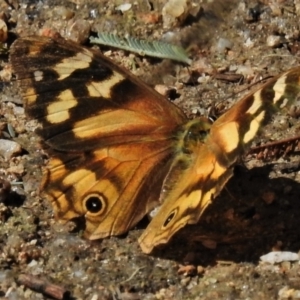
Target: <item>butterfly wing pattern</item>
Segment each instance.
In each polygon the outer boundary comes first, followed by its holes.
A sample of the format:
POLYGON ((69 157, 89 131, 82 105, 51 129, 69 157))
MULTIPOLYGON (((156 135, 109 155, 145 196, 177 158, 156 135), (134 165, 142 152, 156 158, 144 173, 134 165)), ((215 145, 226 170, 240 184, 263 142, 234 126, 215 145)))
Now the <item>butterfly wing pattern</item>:
POLYGON ((161 207, 138 241, 144 253, 150 253, 155 246, 166 243, 181 228, 188 224, 196 224, 205 208, 217 196, 232 174, 232 167, 249 146, 263 125, 269 121, 273 113, 290 105, 297 99, 299 92, 300 67, 292 69, 273 79, 242 99, 212 124, 206 119, 188 121, 182 111, 134 76, 98 52, 80 46, 64 39, 32 36, 18 39, 11 47, 11 62, 25 105, 26 114, 39 122, 38 134, 47 148, 50 159, 43 176, 43 189, 53 206, 57 218, 63 221, 84 216, 86 221, 85 236, 90 239, 97 239, 126 232, 135 225, 146 214, 160 203, 161 207))

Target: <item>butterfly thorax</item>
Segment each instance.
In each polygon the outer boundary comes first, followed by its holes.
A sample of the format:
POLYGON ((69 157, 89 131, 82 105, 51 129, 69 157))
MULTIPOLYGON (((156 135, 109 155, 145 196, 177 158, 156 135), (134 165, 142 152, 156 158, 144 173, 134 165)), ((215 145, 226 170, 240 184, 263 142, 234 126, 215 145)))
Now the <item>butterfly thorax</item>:
POLYGON ((209 135, 212 122, 208 119, 203 117, 203 118, 192 120, 188 122, 182 126, 182 130, 180 130, 178 136, 178 140, 176 152, 182 152, 186 154, 192 153, 194 148, 204 143, 209 135))

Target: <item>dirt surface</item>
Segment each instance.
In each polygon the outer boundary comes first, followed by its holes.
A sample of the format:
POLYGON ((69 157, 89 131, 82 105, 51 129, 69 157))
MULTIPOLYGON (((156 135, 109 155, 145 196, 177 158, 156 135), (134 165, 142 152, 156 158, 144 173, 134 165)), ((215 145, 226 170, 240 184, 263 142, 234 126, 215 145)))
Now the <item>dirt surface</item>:
MULTIPOLYGON (((20 147, 13 153, 2 151, 0 155, 0 201, 0 299, 48 299, 46 295, 19 284, 17 279, 22 274, 37 276, 28 280, 32 283, 38 278, 47 283, 41 291, 54 284, 68 292, 64 299, 223 299, 300 299, 300 269, 299 260, 270 264, 261 262, 259 257, 273 250, 298 252, 300 248, 300 178, 299 153, 295 152, 287 157, 266 162, 249 156, 245 157, 235 171, 235 175, 212 205, 206 210, 199 224, 185 228, 177 234, 169 244, 157 250, 151 255, 144 255, 138 246, 137 239, 147 224, 146 219, 126 235, 92 242, 82 239, 79 233, 73 230, 72 224, 60 225, 54 220, 51 206, 39 193, 39 183, 41 179, 41 168, 46 162, 47 157, 38 146, 38 138, 33 134, 34 123, 26 119, 16 84, 10 78, 11 72, 5 50, 1 56, 1 72, 0 131, 2 140, 15 141, 20 147), (6 187, 7 182, 11 182, 11 192, 6 187)), ((104 52, 142 77, 151 85, 161 84, 176 90, 171 99, 192 118, 215 108, 218 113, 242 96, 241 91, 262 78, 275 75, 299 64, 300 31, 299 27, 300 7, 299 1, 209 1, 194 5, 180 22, 169 23, 163 8, 167 1, 135 1, 128 11, 121 12, 114 9, 123 3, 119 1, 47 1, 41 2, 21 1, 1 2, 1 17, 8 25, 8 41, 2 45, 9 47, 16 37, 31 34, 39 34, 41 29, 51 29, 81 42, 86 41, 91 31, 114 31, 122 35, 128 34, 148 40, 166 38, 172 42, 179 43, 189 50, 193 62, 189 70, 178 64, 151 58, 146 58, 109 48, 101 48, 104 52), (216 79, 221 75, 225 75, 225 80, 216 79), (232 79, 232 75, 243 74, 232 79)), ((274 117, 272 124, 265 128, 257 140, 258 144, 299 135, 299 113, 295 112, 274 117)))

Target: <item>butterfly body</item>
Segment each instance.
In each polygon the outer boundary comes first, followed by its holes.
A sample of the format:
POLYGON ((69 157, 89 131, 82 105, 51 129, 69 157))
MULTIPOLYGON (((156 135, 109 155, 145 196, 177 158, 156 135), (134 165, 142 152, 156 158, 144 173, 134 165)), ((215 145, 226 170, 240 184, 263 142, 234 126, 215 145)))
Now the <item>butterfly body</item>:
POLYGON ((156 246, 167 242, 183 225, 196 223, 205 209, 220 192, 233 173, 232 168, 253 140, 263 125, 269 121, 272 113, 290 105, 299 94, 300 67, 295 68, 270 81, 241 100, 213 124, 206 119, 188 121, 182 111, 134 76, 99 53, 64 40, 33 36, 16 40, 11 49, 11 63, 17 78, 28 117, 38 120, 40 126, 36 131, 48 148, 50 160, 44 172, 43 189, 53 206, 57 218, 64 221, 84 215, 86 222, 85 236, 91 240, 125 233, 156 206, 160 204, 160 209, 138 241, 143 251, 148 254, 156 246))

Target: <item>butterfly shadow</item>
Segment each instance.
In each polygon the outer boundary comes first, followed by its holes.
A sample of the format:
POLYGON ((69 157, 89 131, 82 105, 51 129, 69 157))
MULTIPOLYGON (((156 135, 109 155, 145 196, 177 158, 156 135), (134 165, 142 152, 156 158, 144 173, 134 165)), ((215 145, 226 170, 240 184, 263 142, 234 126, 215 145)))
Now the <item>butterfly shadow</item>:
POLYGON ((281 174, 276 176, 276 165, 269 165, 262 167, 255 167, 250 170, 240 167, 236 167, 235 174, 222 192, 205 211, 198 224, 187 226, 177 233, 170 243, 154 251, 154 256, 188 263, 206 265, 213 264, 219 261, 246 262, 257 262, 260 256, 275 249, 293 251, 297 252, 300 247, 300 183, 290 178, 290 174, 281 174))

